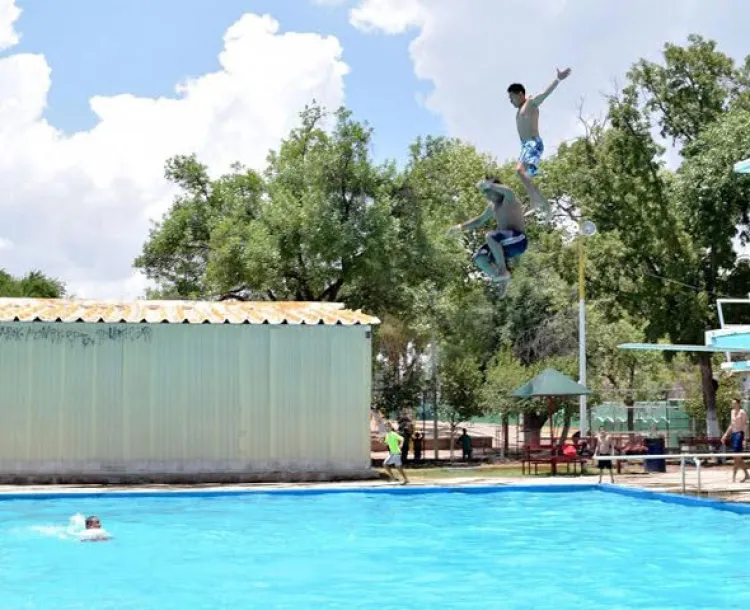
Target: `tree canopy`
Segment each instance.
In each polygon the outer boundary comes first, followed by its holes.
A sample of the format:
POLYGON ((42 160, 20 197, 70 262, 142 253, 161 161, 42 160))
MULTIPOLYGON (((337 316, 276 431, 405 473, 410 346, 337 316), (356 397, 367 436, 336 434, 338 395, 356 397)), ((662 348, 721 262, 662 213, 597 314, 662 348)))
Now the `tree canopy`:
MULTIPOLYGON (((737 246, 749 243, 750 177, 732 172, 735 161, 750 157, 750 58, 739 66, 713 42, 693 34, 684 46, 667 44, 659 61, 635 60, 621 88, 609 95, 606 119, 585 124, 585 135, 560 146, 543 164, 541 187, 551 198, 559 221, 553 229, 529 222, 530 247, 515 271, 507 298, 500 300, 471 262, 471 255, 483 241, 482 232, 449 239, 447 227, 478 213, 485 203, 474 184, 486 175, 495 175, 526 197, 509 163, 503 164, 459 139, 425 136, 412 143, 403 168, 372 160, 373 130, 344 107, 331 112, 314 104, 301 111, 299 124, 267 158, 266 167, 255 171, 238 164, 228 174, 214 179, 195 156, 177 156, 166 162, 165 175, 180 191, 170 210, 153 228, 135 265, 157 284, 155 295, 185 298, 218 298, 225 295, 274 300, 338 301, 376 314, 384 321, 376 335, 377 404, 392 412, 419 403, 431 388, 431 338, 437 345, 442 413, 451 421, 463 421, 480 413, 525 411, 543 424, 546 414, 536 403, 510 400, 508 392, 550 364, 574 376, 577 370, 577 240, 573 226, 583 218, 595 221, 599 233, 585 240, 589 327, 587 348, 590 386, 601 392, 654 393, 673 384, 684 373, 685 359, 667 360, 659 353, 624 353, 616 345, 628 341, 702 342, 704 330, 716 326, 715 298, 746 293, 750 280, 750 266, 738 261, 737 246)), ((686 383, 708 414, 709 432, 717 432, 713 361, 705 355, 696 357, 701 384, 686 383)))
POLYGON ((47 276, 40 271, 31 271, 20 277, 15 277, 5 271, 0 269, 0 297, 13 298, 59 298, 66 295, 65 285, 59 280, 47 276))

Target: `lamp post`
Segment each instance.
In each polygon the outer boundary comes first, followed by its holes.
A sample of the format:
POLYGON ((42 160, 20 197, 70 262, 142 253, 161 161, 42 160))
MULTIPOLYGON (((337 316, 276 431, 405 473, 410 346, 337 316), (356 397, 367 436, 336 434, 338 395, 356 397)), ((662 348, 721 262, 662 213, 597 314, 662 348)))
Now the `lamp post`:
POLYGON ((430 293, 431 324, 430 335, 430 347, 431 373, 432 379, 431 390, 433 410, 433 426, 434 458, 437 462, 439 459, 439 446, 438 442, 439 428, 438 399, 438 372, 437 351, 436 328, 435 290, 433 289, 430 293))
MULTIPOLYGON (((589 237, 595 234, 597 230, 596 225, 591 221, 586 220, 579 223, 578 238, 579 280, 579 384, 586 386, 586 323, 585 300, 585 253, 583 242, 585 237, 589 237)), ((588 436, 587 405, 587 400, 586 395, 579 396, 579 409, 580 431, 582 438, 588 436)))

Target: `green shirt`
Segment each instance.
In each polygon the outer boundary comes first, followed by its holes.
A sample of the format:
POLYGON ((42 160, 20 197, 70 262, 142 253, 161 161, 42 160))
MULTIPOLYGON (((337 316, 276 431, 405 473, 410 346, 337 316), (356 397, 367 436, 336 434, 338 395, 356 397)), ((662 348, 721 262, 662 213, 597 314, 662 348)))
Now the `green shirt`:
POLYGON ((390 453, 395 455, 400 453, 400 444, 405 439, 396 432, 392 431, 386 434, 385 438, 385 442, 388 446, 390 453))

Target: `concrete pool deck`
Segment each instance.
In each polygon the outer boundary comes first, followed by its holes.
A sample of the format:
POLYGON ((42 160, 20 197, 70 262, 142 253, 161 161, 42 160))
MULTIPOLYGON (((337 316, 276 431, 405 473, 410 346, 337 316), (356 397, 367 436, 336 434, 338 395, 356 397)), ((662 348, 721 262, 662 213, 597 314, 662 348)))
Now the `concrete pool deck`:
MULTIPOLYGON (((393 487, 394 483, 383 479, 379 480, 307 483, 277 483, 180 485, 160 484, 131 486, 117 485, 0 485, 0 500, 3 496, 46 495, 97 494, 139 492, 174 492, 197 491, 213 492, 242 491, 264 491, 280 489, 313 489, 317 490, 362 489, 393 487)), ((410 473, 411 487, 428 487, 459 488, 463 486, 497 486, 520 485, 526 486, 591 485, 597 483, 598 475, 574 476, 507 476, 482 475, 481 469, 466 469, 466 476, 420 477, 418 470, 410 473)), ((731 467, 714 467, 701 470, 702 496, 733 502, 750 503, 750 483, 731 483, 731 467)), ((681 478, 679 469, 672 469, 665 473, 637 474, 623 474, 615 476, 615 486, 678 494, 681 490, 681 478)), ((697 480, 695 469, 689 469, 686 478, 688 494, 695 495, 697 480)), ((606 472, 602 482, 609 483, 606 472)))

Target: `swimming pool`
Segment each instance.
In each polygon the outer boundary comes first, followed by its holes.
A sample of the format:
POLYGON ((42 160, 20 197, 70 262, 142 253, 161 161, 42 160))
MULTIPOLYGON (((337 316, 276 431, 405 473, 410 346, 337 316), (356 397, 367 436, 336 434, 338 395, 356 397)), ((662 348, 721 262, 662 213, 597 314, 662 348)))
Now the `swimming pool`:
POLYGON ((257 493, 211 497, 121 497, 0 501, 0 606, 5 610, 133 609, 194 610, 232 608, 373 608, 379 610, 413 608, 576 608, 735 608, 750 604, 750 567, 745 557, 750 544, 749 515, 652 501, 589 489, 572 492, 510 490, 506 488, 485 493, 374 493, 257 493), (76 513, 97 514, 115 539, 101 543, 79 543, 62 535, 69 518, 76 513))

